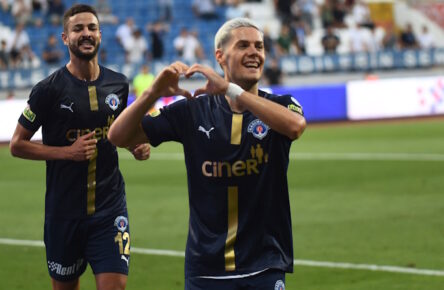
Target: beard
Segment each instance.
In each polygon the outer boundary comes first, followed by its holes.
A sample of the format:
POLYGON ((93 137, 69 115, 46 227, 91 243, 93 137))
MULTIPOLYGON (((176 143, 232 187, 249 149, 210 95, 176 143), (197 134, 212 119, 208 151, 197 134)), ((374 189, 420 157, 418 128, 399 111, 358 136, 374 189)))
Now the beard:
POLYGON ((100 43, 96 43, 95 39, 89 38, 80 38, 77 43, 70 43, 69 45, 69 49, 74 55, 80 59, 87 61, 89 61, 93 59, 97 54, 100 46, 100 43), (80 47, 83 42, 85 42, 86 41, 90 43, 90 44, 94 46, 94 50, 92 52, 86 53, 82 52, 79 47, 80 47))

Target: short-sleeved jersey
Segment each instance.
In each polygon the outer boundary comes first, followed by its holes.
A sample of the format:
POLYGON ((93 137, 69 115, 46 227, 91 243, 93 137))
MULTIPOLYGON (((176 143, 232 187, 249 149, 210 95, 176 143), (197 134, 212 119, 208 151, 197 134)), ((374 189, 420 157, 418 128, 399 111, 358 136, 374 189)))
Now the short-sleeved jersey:
MULTIPOLYGON (((291 142, 289 138, 273 130, 249 111, 239 114, 232 112, 224 96, 209 96, 205 95, 195 99, 178 101, 143 119, 142 126, 151 144, 156 146, 165 141, 176 141, 183 144, 187 172, 190 209, 189 231, 186 250, 185 277, 206 276, 227 276, 247 274, 270 268, 293 272, 292 232, 287 180, 287 172, 291 142)), ((267 94, 260 90, 260 96, 280 104, 299 114, 303 114, 300 104, 290 95, 282 96, 267 94)))
POLYGON ((31 92, 27 107, 19 119, 19 123, 28 130, 35 131, 41 126, 43 143, 50 146, 70 146, 81 136, 93 131, 98 142, 96 152, 90 160, 84 161, 60 160, 46 160, 46 182, 45 217, 79 218, 93 215, 97 216, 126 209, 126 200, 124 188, 124 182, 118 166, 118 157, 116 147, 107 140, 107 133, 112 122, 126 106, 128 95, 128 81, 125 76, 101 66, 98 79, 92 82, 82 81, 76 78, 64 67, 56 71, 48 77, 35 85, 31 92))

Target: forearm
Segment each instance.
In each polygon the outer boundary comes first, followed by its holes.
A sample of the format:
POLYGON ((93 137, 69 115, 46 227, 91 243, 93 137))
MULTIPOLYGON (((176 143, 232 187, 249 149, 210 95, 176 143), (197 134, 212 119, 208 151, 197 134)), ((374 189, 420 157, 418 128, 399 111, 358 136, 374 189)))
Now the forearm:
POLYGON ((255 115, 274 130, 288 137, 292 140, 294 140, 300 137, 304 131, 306 126, 306 122, 304 117, 296 113, 281 105, 267 99, 258 97, 248 92, 245 91, 237 97, 237 101, 249 111, 255 115))
POLYGON ((50 146, 35 142, 27 140, 12 140, 10 146, 11 154, 15 157, 34 160, 48 160, 65 159, 69 159, 69 155, 67 147, 50 146))
POLYGON ((148 141, 146 136, 141 126, 141 122, 146 113, 154 104, 157 101, 158 97, 153 95, 149 89, 148 89, 132 104, 124 110, 112 124, 108 133, 108 139, 114 144, 119 147, 133 147, 137 145, 148 141))

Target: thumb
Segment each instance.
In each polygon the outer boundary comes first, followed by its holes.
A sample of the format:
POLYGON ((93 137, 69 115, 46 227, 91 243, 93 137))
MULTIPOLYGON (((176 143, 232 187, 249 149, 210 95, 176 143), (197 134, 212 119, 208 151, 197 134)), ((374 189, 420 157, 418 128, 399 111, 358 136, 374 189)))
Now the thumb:
POLYGON ((196 89, 194 93, 194 97, 201 95, 206 93, 206 89, 204 88, 200 88, 196 89))
POLYGON ((192 98, 193 97, 190 92, 184 89, 179 88, 179 90, 177 92, 178 95, 181 95, 188 99, 192 98))

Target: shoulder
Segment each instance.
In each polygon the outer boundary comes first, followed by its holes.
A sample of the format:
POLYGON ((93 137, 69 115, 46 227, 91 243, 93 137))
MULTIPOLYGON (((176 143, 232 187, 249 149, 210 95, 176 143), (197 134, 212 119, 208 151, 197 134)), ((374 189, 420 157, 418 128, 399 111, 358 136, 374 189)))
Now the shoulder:
POLYGON ((66 82, 64 74, 65 73, 64 71, 65 67, 63 67, 58 69, 54 72, 44 79, 38 82, 33 88, 34 92, 36 90, 46 90, 44 91, 52 90, 56 90, 60 87, 61 88, 65 86, 66 82))
POLYGON ((303 115, 303 109, 301 105, 297 100, 295 97, 290 94, 279 95, 275 94, 268 93, 260 90, 259 95, 269 100, 280 104, 295 112, 299 113, 299 114, 303 115))
POLYGON ((102 66, 100 66, 100 68, 103 72, 104 76, 104 78, 111 80, 124 82, 128 83, 129 82, 127 77, 123 74, 115 71, 106 67, 102 66))

